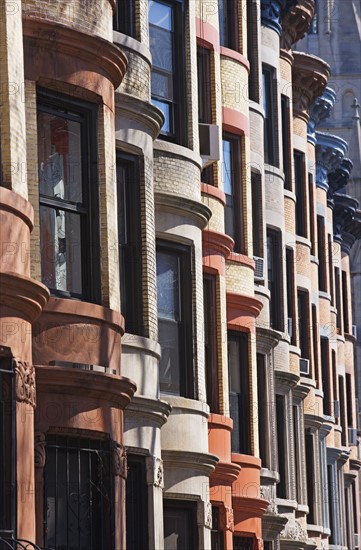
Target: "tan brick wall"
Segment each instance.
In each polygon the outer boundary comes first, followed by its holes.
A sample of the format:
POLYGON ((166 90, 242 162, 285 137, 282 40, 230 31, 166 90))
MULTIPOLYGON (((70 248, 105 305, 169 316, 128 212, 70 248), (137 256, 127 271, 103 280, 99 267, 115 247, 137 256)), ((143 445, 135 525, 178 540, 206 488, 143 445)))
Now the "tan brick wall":
POLYGON ((35 18, 65 25, 83 32, 101 37, 112 42, 112 30, 113 12, 109 0, 74 0, 70 2, 64 0, 60 1, 46 0, 22 0, 22 10, 24 15, 30 18, 35 18))
POLYGON ((150 87, 150 65, 145 59, 135 52, 123 47, 122 49, 126 55, 128 60, 128 68, 124 78, 118 90, 125 93, 129 94, 144 100, 149 101, 151 92, 150 87))
POLYGON ((221 75, 222 97, 222 103, 223 107, 227 107, 233 109, 242 113, 248 117, 248 73, 244 66, 239 63, 239 62, 224 56, 221 56, 221 75))
POLYGON ((200 200, 200 170, 195 164, 183 158, 177 157, 172 153, 154 149, 154 184, 155 190, 173 194, 176 190, 177 195, 186 197, 195 200, 200 200))
POLYGON ((210 208, 212 212, 212 215, 208 224, 207 228, 219 232, 224 233, 224 207, 222 202, 215 198, 205 194, 206 195, 202 195, 202 202, 210 208))
POLYGON ((307 126, 306 122, 302 119, 295 117, 293 120, 293 133, 298 136, 304 138, 306 138, 307 132, 307 126))
POLYGON ((254 294, 254 272, 250 267, 246 266, 227 260, 226 263, 226 272, 227 290, 228 292, 237 293, 253 296, 254 294))

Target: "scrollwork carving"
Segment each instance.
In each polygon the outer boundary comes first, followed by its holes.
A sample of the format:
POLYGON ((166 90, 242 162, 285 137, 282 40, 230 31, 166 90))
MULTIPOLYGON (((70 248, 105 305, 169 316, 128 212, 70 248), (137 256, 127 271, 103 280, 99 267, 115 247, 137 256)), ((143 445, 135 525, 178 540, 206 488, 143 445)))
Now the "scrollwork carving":
POLYGON ((45 434, 41 432, 35 432, 34 453, 34 463, 36 468, 44 468, 46 459, 46 441, 45 434))
POLYGON ((232 532, 234 531, 234 513, 233 508, 225 506, 225 512, 226 518, 225 525, 225 529, 228 530, 232 532))
POLYGON ((147 483, 159 488, 164 488, 164 473, 163 460, 157 457, 149 456, 151 457, 147 457, 147 463, 146 467, 147 471, 147 483))
POLYGON ((203 525, 211 530, 212 526, 212 506, 210 502, 209 501, 203 502, 205 501, 200 501, 199 503, 198 501, 197 514, 197 521, 198 525, 203 525))
POLYGON ((127 475, 127 457, 126 450, 124 446, 112 440, 112 461, 113 475, 122 477, 122 478, 126 479, 127 475))
POLYGON ((303 528, 299 521, 291 518, 287 523, 283 530, 280 534, 281 538, 305 542, 309 539, 308 538, 307 531, 303 528))
POLYGON ((33 365, 26 361, 19 360, 15 360, 16 386, 15 392, 17 401, 22 402, 29 404, 35 408, 36 406, 36 395, 35 374, 35 370, 33 365))

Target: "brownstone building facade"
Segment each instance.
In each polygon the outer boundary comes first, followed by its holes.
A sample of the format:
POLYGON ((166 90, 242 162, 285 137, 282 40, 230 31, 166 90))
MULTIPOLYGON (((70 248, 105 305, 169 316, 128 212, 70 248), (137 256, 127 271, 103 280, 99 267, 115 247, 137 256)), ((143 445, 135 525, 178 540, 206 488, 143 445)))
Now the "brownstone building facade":
POLYGON ((345 140, 316 130, 336 99, 327 84, 331 69, 321 58, 291 50, 308 30, 314 13, 314 1, 164 0, 1 1, 1 94, 0 282, 0 548, 34 548, 78 550, 232 550, 330 548, 337 550, 357 548, 360 532, 359 473, 361 466, 355 395, 349 252, 360 234, 357 200, 341 192, 351 172, 345 140))

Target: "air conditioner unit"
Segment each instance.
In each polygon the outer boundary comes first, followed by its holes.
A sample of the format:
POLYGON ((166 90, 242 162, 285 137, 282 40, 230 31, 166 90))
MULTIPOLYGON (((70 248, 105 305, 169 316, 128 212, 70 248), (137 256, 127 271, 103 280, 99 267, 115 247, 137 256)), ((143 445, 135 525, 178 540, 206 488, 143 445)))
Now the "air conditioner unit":
POLYGON ((202 158, 203 168, 211 164, 216 161, 220 160, 220 129, 218 125, 208 124, 199 124, 199 132, 200 150, 200 154, 202 158))
POLYGON ((355 549, 361 548, 360 547, 360 537, 358 533, 355 533, 354 536, 354 545, 355 549))
POLYGON ((332 403, 334 403, 334 407, 333 408, 334 413, 333 414, 334 418, 339 418, 340 416, 340 407, 339 402, 340 401, 336 400, 332 403))
POLYGON ((356 325, 352 325, 352 335, 356 340, 357 338, 357 327, 356 325))
POLYGON ((255 265, 254 280, 257 281, 264 281, 265 277, 264 275, 265 263, 264 258, 255 256, 253 256, 254 262, 255 260, 255 265))
POLYGON ((348 445, 351 446, 356 446, 357 444, 357 429, 353 428, 348 428, 348 445))
POLYGON ((288 318, 288 324, 287 328, 288 332, 288 334, 292 339, 293 333, 293 320, 292 318, 288 318))
POLYGON ((300 365, 300 371, 302 374, 309 375, 309 359, 301 358, 300 358, 299 367, 300 365))

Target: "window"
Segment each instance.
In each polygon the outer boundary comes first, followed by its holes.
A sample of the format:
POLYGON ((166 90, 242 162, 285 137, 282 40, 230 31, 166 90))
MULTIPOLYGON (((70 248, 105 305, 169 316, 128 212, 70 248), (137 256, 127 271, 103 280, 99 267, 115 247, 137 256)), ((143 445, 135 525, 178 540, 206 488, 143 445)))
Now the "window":
POLYGON ((299 345, 301 353, 301 357, 306 359, 310 359, 309 344, 308 336, 309 318, 309 301, 307 292, 298 289, 297 295, 298 303, 298 316, 299 338, 299 345))
POLYGON ((293 405, 292 409, 293 411, 293 435, 294 457, 294 475, 296 490, 296 500, 299 504, 303 502, 302 494, 303 496, 302 469, 302 465, 304 461, 302 456, 301 449, 300 441, 302 436, 301 431, 301 422, 300 415, 301 413, 299 405, 293 405))
POLYGON ((249 381, 248 350, 248 338, 246 334, 240 332, 228 331, 228 355, 229 389, 230 415, 233 421, 233 430, 231 436, 231 444, 232 452, 247 454, 251 454, 250 437, 250 404, 249 381))
POLYGON ((114 505, 113 488, 111 472, 111 457, 109 441, 95 440, 55 435, 48 435, 46 439, 46 461, 44 471, 44 518, 45 546, 60 549, 76 548, 80 550, 108 550, 114 548, 114 505))
POLYGON ((139 550, 148 550, 148 527, 147 492, 146 473, 145 458, 141 456, 127 454, 127 461, 126 499, 126 538, 127 548, 133 548, 139 550))
POLYGON ((234 250, 237 252, 244 252, 244 244, 243 225, 242 221, 243 217, 242 210, 242 178, 241 155, 241 139, 235 136, 230 136, 226 134, 223 138, 223 179, 224 191, 226 196, 225 219, 225 233, 231 237, 235 242, 234 250))
POLYGON ((253 242, 253 252, 254 256, 259 257, 264 257, 263 246, 263 234, 262 230, 263 226, 262 219, 262 192, 261 175, 255 172, 251 172, 251 179, 252 201, 252 220, 253 242))
POLYGON ((113 28, 114 30, 135 38, 136 36, 136 28, 135 5, 135 0, 117 0, 116 5, 116 9, 115 14, 113 20, 113 28))
POLYGON ((211 53, 209 49, 199 46, 197 48, 197 65, 198 87, 198 109, 199 123, 212 124, 212 97, 211 74, 211 53))
POLYGON ((327 338, 321 337, 321 359, 322 381, 322 387, 324 395, 323 402, 324 414, 330 416, 331 416, 331 390, 329 368, 329 342, 327 338))
POLYGON ((183 91, 184 72, 183 45, 184 40, 183 31, 184 27, 183 20, 183 3, 177 0, 166 2, 167 1, 149 0, 149 31, 150 49, 152 56, 152 65, 151 82, 152 102, 161 109, 165 117, 165 121, 161 130, 161 134, 173 141, 182 143, 183 130, 182 125, 185 119, 185 95, 183 91))
POLYGON ((14 363, 11 356, 5 356, 2 352, 7 348, 0 348, 0 536, 2 530, 14 533, 16 528, 16 463, 16 407, 14 385, 14 363))
POLYGON ((254 546, 254 541, 252 538, 248 537, 243 537, 234 535, 233 538, 233 550, 253 550, 254 546))
POLYGON ((352 390, 351 375, 347 373, 345 374, 346 386, 347 410, 347 423, 348 427, 352 427, 353 425, 353 415, 352 406, 353 408, 352 390))
POLYGON ((258 418, 259 434, 260 456, 263 468, 270 468, 269 437, 269 410, 270 402, 268 402, 269 394, 267 380, 266 356, 261 354, 257 354, 257 372, 258 394, 258 418))
POLYGON ((220 511, 218 506, 212 506, 212 519, 211 542, 211 550, 224 550, 224 536, 220 526, 220 511))
POLYGON ((217 331, 216 279, 215 275, 205 274, 203 278, 204 300, 205 355, 206 371, 207 402, 210 407, 211 412, 219 413, 219 405, 218 390, 219 386, 218 375, 218 363, 217 340, 217 331))
POLYGON ((239 47, 238 30, 238 0, 218 0, 219 27, 220 45, 237 51, 239 47))
POLYGON ((334 477, 334 466, 329 464, 327 466, 327 471, 328 503, 328 509, 329 525, 331 532, 329 538, 329 544, 334 544, 335 531, 338 527, 338 520, 336 524, 336 518, 334 512, 334 505, 337 504, 337 492, 338 492, 334 477))
POLYGON ((38 115, 37 119, 38 137, 39 183, 40 207, 40 233, 42 280, 55 296, 80 299, 98 303, 100 299, 99 217, 98 200, 96 129, 96 106, 67 98, 61 99, 43 91, 38 91, 38 115))
POLYGON ((318 4, 318 0, 315 0, 314 5, 314 15, 311 21, 310 27, 308 33, 309 34, 313 35, 318 34, 318 11, 319 7, 318 4))
POLYGON ((288 333, 291 338, 291 343, 296 346, 296 327, 294 326, 295 318, 295 300, 294 277, 294 251, 290 248, 286 247, 286 269, 287 291, 287 306, 288 328, 288 333))
POLYGON ((307 503, 309 508, 309 512, 307 516, 307 523, 313 525, 316 523, 315 514, 315 472, 314 455, 315 457, 314 448, 314 437, 312 433, 308 430, 305 435, 306 466, 307 472, 307 503))
POLYGON ((318 274, 319 290, 325 292, 327 291, 326 276, 326 257, 325 234, 325 219, 321 216, 317 216, 317 224, 318 246, 318 257, 319 263, 318 274))
POLYGON ((331 298, 331 304, 334 305, 334 284, 333 263, 333 245, 331 236, 329 233, 328 238, 328 257, 329 279, 329 287, 331 298))
POLYGON ((348 301, 347 278, 347 273, 346 272, 342 270, 342 299, 343 319, 344 332, 349 334, 350 330, 349 320, 348 301))
POLYGON ((247 57, 250 64, 249 81, 249 99, 259 103, 260 98, 258 66, 258 53, 257 30, 257 4, 252 0, 247 0, 247 57))
POLYGON ((157 283, 159 340, 162 350, 162 354, 160 362, 160 388, 162 392, 193 398, 193 357, 192 334, 192 293, 191 270, 191 251, 188 247, 166 242, 159 242, 157 248, 157 283))
POLYGON ((335 270, 335 291, 336 313, 336 323, 337 333, 341 332, 341 302, 340 281, 340 269, 336 267, 335 270))
POLYGON ((125 320, 125 327, 127 332, 142 335, 144 330, 142 324, 143 315, 142 296, 142 286, 141 247, 140 198, 138 161, 137 157, 117 153, 117 185, 118 207, 118 234, 120 269, 121 309, 125 320))
POLYGON ((276 111, 274 83, 274 69, 270 68, 264 66, 262 71, 263 91, 263 106, 265 118, 264 121, 264 157, 265 163, 276 166, 276 152, 277 144, 275 120, 276 122, 276 111))
POLYGON ((174 501, 166 499, 163 502, 164 524, 164 550, 173 550, 194 549, 198 548, 197 524, 196 503, 184 501, 174 501))
POLYGON ((296 234, 303 237, 307 237, 306 203, 305 173, 305 154, 299 151, 294 150, 294 161, 295 183, 296 205, 296 234))
POLYGON ((281 395, 276 395, 276 412, 277 434, 278 458, 278 471, 280 476, 280 480, 276 487, 276 493, 278 498, 287 498, 288 494, 287 487, 287 478, 286 480, 287 470, 286 465, 288 461, 286 442, 286 435, 287 429, 286 418, 287 418, 285 409, 286 405, 285 400, 285 396, 281 395))
POLYGON ((316 242, 315 233, 315 219, 314 196, 314 185, 313 176, 310 172, 308 175, 308 184, 309 190, 308 194, 309 204, 310 231, 311 251, 311 256, 315 256, 316 252, 315 251, 315 240, 316 242))
POLYGON ((281 237, 280 232, 275 230, 267 229, 267 243, 268 265, 268 287, 271 293, 270 302, 270 323, 272 328, 280 331, 284 330, 283 321, 283 296, 282 273, 281 237))
POLYGON ((282 139, 283 161, 283 168, 285 180, 284 185, 285 189, 292 190, 292 177, 291 170, 290 153, 291 155, 290 146, 290 130, 291 126, 290 119, 290 107, 289 105, 290 101, 288 97, 284 95, 281 95, 281 107, 282 129, 282 139))
POLYGON ((319 369, 318 345, 319 341, 318 337, 317 320, 317 309, 315 304, 312 304, 312 343, 313 347, 314 369, 314 376, 317 383, 317 387, 319 387, 320 378, 319 369))
POLYGON ((346 415, 347 413, 345 401, 345 396, 344 379, 342 376, 338 376, 339 395, 340 407, 340 417, 342 430, 341 435, 341 442, 344 447, 347 443, 347 417, 346 415))

